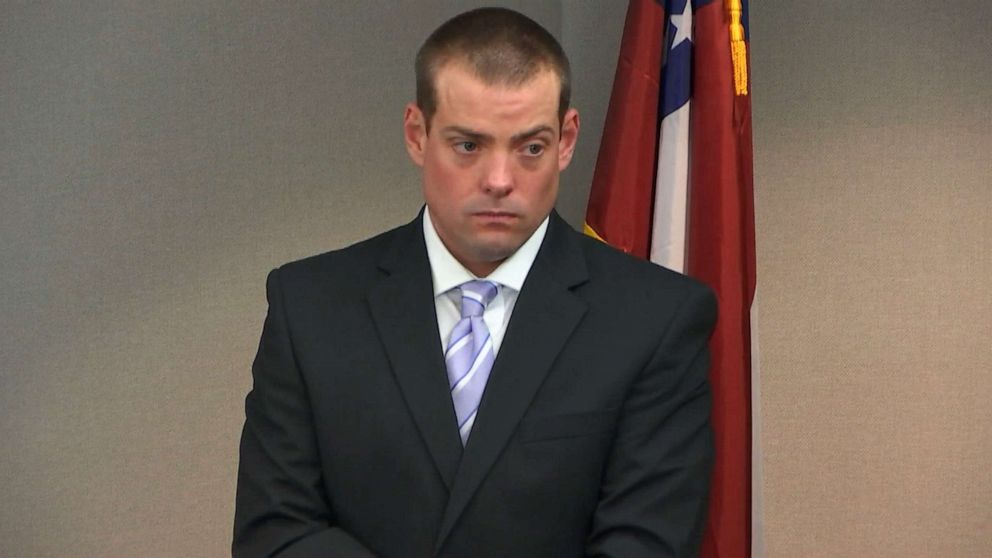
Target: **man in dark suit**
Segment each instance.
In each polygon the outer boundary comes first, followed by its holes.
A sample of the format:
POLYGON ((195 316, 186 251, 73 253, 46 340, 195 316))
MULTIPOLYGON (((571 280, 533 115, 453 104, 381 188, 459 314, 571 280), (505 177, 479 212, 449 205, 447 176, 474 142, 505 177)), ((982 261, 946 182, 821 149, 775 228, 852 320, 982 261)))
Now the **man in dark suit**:
POLYGON ((233 551, 235 556, 475 557, 695 556, 703 527, 712 455, 707 342, 715 317, 715 299, 705 287, 674 272, 634 259, 571 230, 553 211, 560 173, 571 161, 579 126, 578 112, 568 107, 570 69, 559 44, 542 28, 517 12, 485 8, 457 16, 434 31, 417 56, 417 102, 407 106, 403 132, 411 159, 422 168, 426 206, 413 222, 350 247, 285 265, 270 274, 267 285, 269 309, 254 367, 241 446, 233 551))

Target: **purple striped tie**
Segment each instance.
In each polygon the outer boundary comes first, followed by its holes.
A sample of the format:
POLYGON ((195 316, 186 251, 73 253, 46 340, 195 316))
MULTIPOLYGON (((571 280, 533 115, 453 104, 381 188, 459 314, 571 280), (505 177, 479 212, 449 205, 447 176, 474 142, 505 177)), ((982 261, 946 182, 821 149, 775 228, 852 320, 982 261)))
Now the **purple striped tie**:
POLYGON ((497 285, 489 281, 477 280, 464 283, 460 287, 462 295, 461 319, 456 324, 452 332, 445 357, 450 389, 463 445, 467 442, 468 437, 474 423, 479 404, 495 358, 491 336, 483 319, 484 309, 497 293, 497 285))

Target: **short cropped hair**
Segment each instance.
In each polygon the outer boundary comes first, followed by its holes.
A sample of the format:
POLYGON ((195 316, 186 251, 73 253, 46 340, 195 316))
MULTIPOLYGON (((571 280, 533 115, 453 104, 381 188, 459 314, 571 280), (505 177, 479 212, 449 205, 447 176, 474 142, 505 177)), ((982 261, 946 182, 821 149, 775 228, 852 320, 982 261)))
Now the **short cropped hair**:
POLYGON ((504 8, 481 8, 460 14, 445 22, 430 35, 419 50, 415 62, 417 103, 424 115, 427 128, 437 109, 436 76, 439 69, 449 62, 462 63, 487 85, 521 86, 544 70, 552 70, 559 77, 560 87, 558 114, 561 123, 570 104, 570 66, 564 51, 556 39, 538 23, 520 13, 504 8))

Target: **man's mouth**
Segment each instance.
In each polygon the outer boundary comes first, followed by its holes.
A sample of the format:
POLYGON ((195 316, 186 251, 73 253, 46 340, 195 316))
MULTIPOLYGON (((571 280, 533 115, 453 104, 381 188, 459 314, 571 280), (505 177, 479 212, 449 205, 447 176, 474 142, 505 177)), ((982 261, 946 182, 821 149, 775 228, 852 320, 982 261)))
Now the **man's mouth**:
POLYGON ((507 220, 512 219, 517 217, 516 214, 511 212, 494 210, 495 211, 482 211, 474 212, 473 215, 479 217, 487 219, 492 219, 507 220))

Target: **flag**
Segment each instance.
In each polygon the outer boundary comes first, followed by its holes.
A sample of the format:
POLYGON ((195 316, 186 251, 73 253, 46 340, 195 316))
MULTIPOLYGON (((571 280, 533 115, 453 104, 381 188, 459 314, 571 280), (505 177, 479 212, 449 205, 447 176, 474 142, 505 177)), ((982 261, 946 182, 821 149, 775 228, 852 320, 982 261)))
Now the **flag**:
POLYGON ((619 58, 587 209, 585 232, 635 256, 647 258, 648 252, 658 131, 657 125, 664 17, 663 7, 657 1, 635 1, 629 5, 621 43, 619 58))
POLYGON ((710 344, 712 363, 710 374, 716 454, 702 554, 703 558, 730 558, 751 556, 751 348, 750 313, 756 281, 755 266, 750 97, 748 92, 747 1, 630 0, 614 85, 587 209, 585 232, 622 250, 696 277, 715 290, 719 304, 719 316, 710 344))

